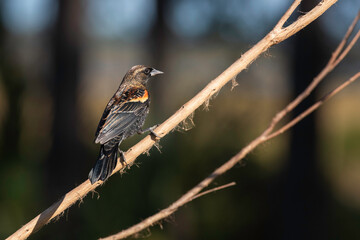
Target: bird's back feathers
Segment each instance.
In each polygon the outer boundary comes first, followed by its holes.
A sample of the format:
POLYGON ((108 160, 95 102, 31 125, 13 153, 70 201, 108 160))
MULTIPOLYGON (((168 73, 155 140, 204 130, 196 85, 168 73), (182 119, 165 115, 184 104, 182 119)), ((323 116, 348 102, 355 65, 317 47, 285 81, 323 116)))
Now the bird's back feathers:
POLYGON ((106 108, 100 121, 96 132, 96 136, 95 142, 98 143, 103 144, 115 137, 121 135, 125 138, 129 136, 134 134, 138 130, 133 128, 141 128, 143 121, 139 120, 144 120, 148 112, 150 101, 148 91, 144 88, 137 88, 133 87, 124 91, 120 98, 113 103, 109 108, 106 108), (142 124, 139 126, 140 122, 142 124))

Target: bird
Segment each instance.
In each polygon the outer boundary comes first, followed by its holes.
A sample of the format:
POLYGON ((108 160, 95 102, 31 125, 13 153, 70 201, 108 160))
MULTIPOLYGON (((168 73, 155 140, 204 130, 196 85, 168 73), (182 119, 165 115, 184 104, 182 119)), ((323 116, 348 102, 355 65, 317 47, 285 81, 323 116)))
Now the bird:
POLYGON ((95 135, 95 144, 101 144, 99 155, 94 166, 91 170, 88 177, 92 185, 99 180, 106 181, 116 167, 118 158, 120 153, 120 160, 127 164, 124 155, 119 146, 123 140, 137 133, 142 134, 150 131, 156 138, 160 137, 152 131, 157 125, 144 130, 142 129, 145 119, 149 112, 150 100, 150 95, 147 86, 148 80, 152 77, 159 74, 163 74, 163 72, 143 65, 135 65, 124 76, 117 90, 106 106, 98 125, 95 135))

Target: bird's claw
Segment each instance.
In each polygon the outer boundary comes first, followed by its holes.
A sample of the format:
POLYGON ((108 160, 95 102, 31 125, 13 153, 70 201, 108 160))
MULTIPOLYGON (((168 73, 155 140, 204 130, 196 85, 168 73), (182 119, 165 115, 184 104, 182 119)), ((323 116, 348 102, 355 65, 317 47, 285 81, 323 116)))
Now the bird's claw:
POLYGON ((155 141, 159 141, 161 138, 158 134, 153 131, 153 130, 159 126, 159 124, 157 124, 144 130, 140 130, 138 133, 138 134, 142 134, 147 132, 151 132, 150 133, 153 137, 155 141))
POLYGON ((155 141, 158 141, 162 138, 152 130, 150 130, 151 136, 152 134, 155 139, 155 141))
POLYGON ((120 159, 120 163, 121 163, 123 167, 130 169, 130 166, 127 162, 124 154, 122 150, 119 149, 120 159))

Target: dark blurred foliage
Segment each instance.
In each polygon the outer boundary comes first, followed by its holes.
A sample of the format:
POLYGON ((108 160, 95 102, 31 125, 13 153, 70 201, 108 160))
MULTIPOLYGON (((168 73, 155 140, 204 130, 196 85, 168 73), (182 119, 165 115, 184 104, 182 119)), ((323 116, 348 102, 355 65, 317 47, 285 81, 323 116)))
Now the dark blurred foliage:
MULTIPOLYGON (((151 83, 152 107, 145 126, 150 126, 163 121, 168 117, 270 30, 292 1, 236 0, 221 1, 209 0, 135 0, 92 0, 75 1, 67 0, 2 0, 0 7, 0 155, 1 162, 0 239, 8 236, 86 178, 97 157, 99 147, 93 143, 95 130, 103 109, 127 70, 135 64, 146 64, 166 72, 151 83)), ((350 239, 359 239, 360 210, 360 141, 359 82, 351 86, 289 132, 258 148, 232 170, 215 181, 212 187, 235 181, 236 186, 194 200, 162 223, 163 228, 156 226, 142 234, 150 239, 350 239)), ((290 39, 274 47, 237 77, 239 86, 231 91, 228 85, 210 102, 209 111, 202 108, 195 113, 195 126, 189 131, 175 131, 160 141, 162 154, 153 148, 149 156, 143 155, 139 157, 136 165, 122 175, 116 174, 108 182, 64 213, 62 217, 34 234, 30 239, 93 239, 106 236, 130 226, 169 205, 237 152, 265 128, 274 113, 305 88, 311 80, 322 68, 360 7, 356 0, 344 0, 336 4, 317 21, 290 39)), ((315 93, 294 112, 294 117, 328 91, 359 69, 359 43, 343 63, 331 74, 315 93)), ((292 19, 312 8, 318 1, 306 0, 292 19)), ((120 145, 124 151, 136 143, 142 136, 134 136, 120 145)))

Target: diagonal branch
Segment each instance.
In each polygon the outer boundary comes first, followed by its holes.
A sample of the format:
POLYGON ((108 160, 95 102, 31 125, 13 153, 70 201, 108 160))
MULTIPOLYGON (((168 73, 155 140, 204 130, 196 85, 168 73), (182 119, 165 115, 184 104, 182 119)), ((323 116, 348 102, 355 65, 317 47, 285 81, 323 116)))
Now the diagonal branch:
MULTIPOLYGON (((165 136, 181 122, 184 120, 226 84, 242 71, 248 67, 253 61, 272 46, 285 40, 293 35, 305 27, 324 13, 329 8, 338 1, 336 0, 323 0, 309 12, 302 16, 293 23, 285 28, 275 28, 259 42, 245 53, 236 61, 215 79, 211 81, 208 85, 189 101, 180 107, 180 109, 153 131, 161 137, 165 136)), ((66 194, 58 201, 51 206, 22 227, 7 239, 25 239, 33 233, 40 229, 52 219, 59 215, 65 210, 102 184, 101 181, 93 185, 87 180, 66 194)), ((127 151, 125 155, 127 162, 131 165, 139 155, 150 149, 155 143, 149 135, 142 140, 127 151)), ((295 9, 300 0, 296 0, 287 12, 285 19, 287 19, 295 9)), ((113 174, 123 167, 119 164, 115 169, 113 174)), ((199 188, 197 193, 203 188, 199 188)))
MULTIPOLYGON (((360 16, 360 10, 350 26, 349 27, 347 31, 342 40, 337 48, 334 52, 329 62, 333 63, 335 62, 337 58, 341 60, 344 58, 338 58, 338 57, 340 53, 343 49, 350 36, 354 29, 356 25, 359 20, 360 16)), ((350 48, 352 47, 351 44, 349 44, 350 48)), ((345 51, 344 51, 344 53, 347 52, 345 51)), ((355 40, 355 37, 354 38, 355 40)), ((345 54, 346 55, 347 53, 345 54)))
POLYGON ((293 3, 281 18, 274 28, 274 29, 278 30, 278 31, 282 29, 285 23, 290 17, 294 12, 296 8, 300 5, 301 1, 302 0, 295 0, 293 3))
POLYGON ((266 137, 267 140, 271 139, 283 133, 292 127, 317 109, 324 103, 340 91, 356 80, 360 77, 360 72, 359 72, 353 76, 345 82, 332 91, 330 92, 321 99, 299 115, 288 123, 273 133, 272 133, 266 137))
MULTIPOLYGON (((274 127, 288 112, 292 110, 304 100, 306 96, 312 92, 318 83, 324 79, 334 68, 339 62, 336 61, 337 57, 342 55, 341 52, 344 46, 344 40, 346 41, 350 34, 353 30, 356 23, 359 19, 359 13, 350 27, 344 38, 340 43, 338 47, 334 52, 329 62, 320 73, 312 82, 307 89, 285 107, 283 110, 276 114, 265 131, 224 164, 218 168, 210 175, 185 194, 183 196, 168 207, 129 228, 118 233, 102 239, 105 240, 112 240, 123 239, 133 235, 147 228, 156 224, 163 219, 168 217, 181 207, 188 203, 201 194, 200 191, 211 183, 216 178, 232 168, 254 149, 261 144, 283 133, 299 122, 317 109, 323 104, 350 84, 359 78, 360 78, 360 72, 359 72, 329 93, 327 94, 317 102, 287 124, 272 134, 274 127)), ((354 37, 354 39, 350 42, 353 43, 349 49, 347 47, 344 51, 348 53, 358 38, 354 37)))
POLYGON ((277 123, 282 119, 305 99, 318 85, 324 78, 328 74, 343 60, 354 45, 360 37, 360 28, 347 47, 343 50, 345 45, 354 29, 356 25, 360 18, 360 10, 357 15, 348 29, 342 40, 332 55, 324 69, 319 73, 303 92, 296 97, 292 102, 287 105, 285 109, 276 114, 272 121, 270 127, 266 130, 268 134, 273 130, 277 123))

